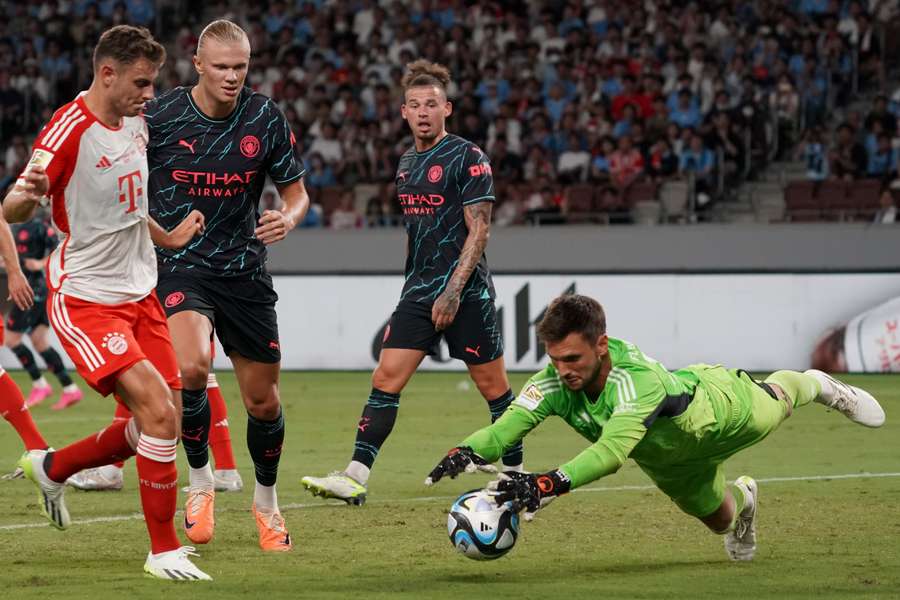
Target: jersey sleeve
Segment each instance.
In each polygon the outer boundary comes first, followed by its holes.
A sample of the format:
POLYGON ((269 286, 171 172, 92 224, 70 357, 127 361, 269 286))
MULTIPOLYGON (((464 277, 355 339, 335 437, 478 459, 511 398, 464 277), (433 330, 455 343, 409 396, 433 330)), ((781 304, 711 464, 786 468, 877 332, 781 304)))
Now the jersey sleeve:
POLYGON ((606 384, 614 387, 615 408, 603 428, 600 438, 570 461, 561 466, 561 470, 570 478, 572 489, 588 483, 617 471, 647 432, 646 421, 666 398, 666 390, 660 378, 648 368, 640 366, 613 367, 606 384))
POLYGON ((60 134, 56 132, 61 128, 58 116, 52 120, 41 130, 32 147, 32 154, 25 168, 18 178, 17 184, 24 182, 25 172, 33 166, 42 166, 45 170, 49 180, 48 196, 52 197, 64 187, 74 165, 73 145, 77 150, 77 140, 70 139, 78 136, 68 136, 64 139, 60 139, 60 134))
POLYGON ((477 145, 469 144, 463 157, 459 184, 461 201, 464 206, 481 202, 495 202, 495 197, 491 165, 487 156, 477 145))
POLYGON ((285 116, 274 102, 267 100, 270 113, 270 123, 269 129, 272 137, 271 147, 267 156, 266 167, 267 173, 275 184, 286 184, 297 180, 305 175, 305 169, 301 162, 297 160, 294 150, 295 142, 295 137, 285 116))
POLYGON ((489 462, 494 462, 502 456, 504 452, 526 436, 533 429, 549 416, 555 414, 553 392, 547 391, 550 386, 544 383, 547 379, 538 374, 528 381, 522 391, 503 414, 493 424, 474 433, 465 439, 460 445, 471 447, 476 453, 489 462))

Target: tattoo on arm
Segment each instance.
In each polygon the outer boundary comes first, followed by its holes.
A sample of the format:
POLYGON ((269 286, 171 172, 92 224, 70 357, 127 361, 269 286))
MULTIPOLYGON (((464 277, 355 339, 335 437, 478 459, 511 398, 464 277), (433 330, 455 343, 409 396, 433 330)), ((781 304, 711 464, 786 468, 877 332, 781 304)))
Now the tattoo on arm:
POLYGON ((480 202, 475 204, 464 207, 465 222, 468 229, 468 234, 460 255, 459 261, 446 289, 458 294, 462 291, 483 254, 488 240, 491 220, 492 208, 492 202, 480 202))

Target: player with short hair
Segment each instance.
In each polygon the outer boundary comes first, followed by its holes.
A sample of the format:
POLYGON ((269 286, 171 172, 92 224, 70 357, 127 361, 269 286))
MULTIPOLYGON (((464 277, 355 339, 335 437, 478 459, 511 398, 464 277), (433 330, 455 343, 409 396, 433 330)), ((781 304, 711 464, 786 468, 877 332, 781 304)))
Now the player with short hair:
MULTIPOLYGON (((485 254, 489 234, 494 193, 490 162, 482 150, 471 142, 446 131, 445 122, 453 110, 446 93, 451 77, 445 67, 422 59, 409 64, 402 80, 405 96, 401 111, 414 137, 414 145, 400 158, 396 177, 397 193, 408 237, 405 283, 397 306, 385 330, 379 362, 372 376, 372 389, 360 419, 352 459, 344 470, 321 477, 304 477, 301 483, 315 495, 338 498, 356 506, 365 502, 369 473, 379 452, 393 428, 397 416, 401 392, 427 354, 435 354, 442 336, 448 343, 450 356, 465 362, 472 380, 488 404, 492 421, 501 415, 513 399, 504 365, 502 335, 495 308, 495 293, 485 254)), ((502 458, 508 470, 522 470, 522 445, 512 445, 502 458)))
POLYGON ((60 399, 50 407, 54 410, 64 409, 80 401, 83 397, 83 393, 69 376, 58 352, 49 343, 49 321, 46 308, 47 289, 44 271, 48 257, 58 244, 58 238, 54 229, 43 217, 37 216, 26 222, 12 226, 12 231, 19 257, 19 263, 34 293, 34 305, 24 310, 15 305, 7 316, 5 344, 15 355, 32 380, 32 387, 26 403, 29 408, 39 404, 53 393, 51 386, 43 376, 35 361, 33 353, 22 341, 23 335, 28 335, 34 347, 44 360, 48 368, 57 378, 63 387, 60 399))
POLYGON ((194 87, 177 87, 149 103, 145 114, 149 128, 150 212, 164 227, 178 221, 194 209, 206 215, 206 230, 182 250, 157 249, 159 271, 158 296, 165 308, 184 385, 183 397, 182 440, 190 467, 190 490, 185 507, 185 533, 194 543, 208 543, 214 534, 214 475, 209 463, 208 444, 211 421, 207 387, 211 361, 210 340, 214 330, 234 368, 248 416, 247 439, 256 477, 253 505, 262 550, 287 551, 293 546, 279 510, 275 485, 284 436, 284 424, 278 388, 281 354, 275 306, 278 297, 266 268, 266 246, 282 239, 303 219, 310 203, 302 181, 305 170, 294 156, 294 138, 286 118, 272 100, 244 86, 252 51, 245 31, 229 20, 216 20, 200 33, 194 64, 200 78, 194 87), (283 209, 257 211, 267 175, 275 182, 283 201, 283 209))
POLYGON ((839 411, 854 422, 870 427, 880 427, 886 418, 883 409, 868 392, 835 380, 821 371, 776 371, 760 383, 743 370, 699 364, 672 372, 628 342, 607 336, 605 313, 597 301, 582 295, 564 295, 552 301, 537 329, 552 363, 531 378, 507 412, 494 424, 470 435, 447 454, 427 477, 426 485, 491 462, 550 416, 557 415, 594 444, 560 467, 542 474, 508 473, 489 485, 499 505, 509 501, 515 510, 526 509, 526 519, 555 497, 617 471, 629 456, 682 511, 701 520, 713 532, 725 535, 726 552, 732 560, 752 560, 756 549, 756 517, 759 498, 757 482, 745 475, 726 487, 722 463, 734 454, 761 441, 791 415, 794 409, 814 401, 839 411))
POLYGON ((169 233, 148 217, 146 186, 148 175, 146 154, 147 128, 140 111, 153 95, 154 83, 166 53, 145 28, 120 25, 103 32, 95 48, 93 59, 94 78, 89 89, 56 111, 35 141, 31 160, 2 205, 7 220, 26 222, 43 196, 50 196, 54 224, 66 239, 52 252, 48 266, 50 321, 82 378, 103 396, 116 392, 135 417, 116 422, 82 440, 55 451, 30 451, 19 462, 27 477, 38 486, 40 511, 59 529, 66 529, 71 521, 64 501, 65 479, 79 471, 136 456, 141 502, 151 545, 143 570, 156 578, 193 581, 211 579, 190 561, 194 549, 180 544, 173 525, 177 493, 176 444, 181 382, 164 314, 153 292, 157 273, 153 244, 180 247, 203 228, 203 215, 194 212, 169 233))

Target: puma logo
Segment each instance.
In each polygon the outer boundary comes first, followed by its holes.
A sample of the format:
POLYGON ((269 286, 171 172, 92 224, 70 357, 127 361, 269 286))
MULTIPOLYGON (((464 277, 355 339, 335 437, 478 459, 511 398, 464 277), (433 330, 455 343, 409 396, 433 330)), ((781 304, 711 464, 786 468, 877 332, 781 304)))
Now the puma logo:
POLYGON ((195 145, 197 140, 196 139, 193 141, 189 143, 185 140, 181 138, 178 142, 180 146, 184 146, 190 150, 192 154, 195 154, 194 145, 195 145))
POLYGON ((479 358, 480 358, 480 352, 479 354, 480 346, 480 345, 473 348, 466 346, 464 351, 472 354, 479 358))

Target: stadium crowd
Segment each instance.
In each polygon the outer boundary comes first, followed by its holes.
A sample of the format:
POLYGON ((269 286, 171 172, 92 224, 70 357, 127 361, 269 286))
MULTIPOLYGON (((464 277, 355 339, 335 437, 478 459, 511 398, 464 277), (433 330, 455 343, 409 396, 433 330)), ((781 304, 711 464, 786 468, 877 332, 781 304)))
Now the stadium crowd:
POLYGON ((197 26, 207 16, 230 15, 247 26, 254 52, 248 84, 277 100, 292 126, 308 173, 305 182, 317 206, 307 219, 307 226, 359 227, 391 225, 399 222, 392 189, 398 156, 412 143, 399 113, 402 66, 420 56, 448 65, 455 79, 450 91, 455 107, 447 129, 479 144, 491 158, 499 200, 494 217, 499 224, 570 219, 576 208, 570 191, 590 185, 591 200, 576 209, 624 215, 643 192, 653 198, 659 184, 681 178, 690 181, 700 211, 716 202, 775 158, 803 157, 812 177, 896 177, 898 102, 879 95, 869 115, 853 110, 839 127, 829 116, 850 106, 858 89, 885 90, 886 80, 877 25, 897 16, 898 1, 799 0, 781 1, 720 0, 616 2, 609 0, 466 2, 462 0, 374 1, 218 2, 201 15, 182 1, 70 1, 0 2, 5 18, 0 25, 0 189, 15 177, 29 155, 29 141, 54 107, 84 88, 91 75, 89 50, 105 27, 123 22, 146 25, 169 46, 169 63, 160 76, 160 90, 192 83, 197 26))

